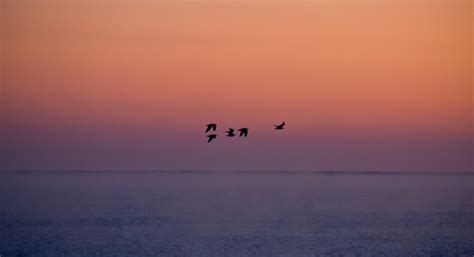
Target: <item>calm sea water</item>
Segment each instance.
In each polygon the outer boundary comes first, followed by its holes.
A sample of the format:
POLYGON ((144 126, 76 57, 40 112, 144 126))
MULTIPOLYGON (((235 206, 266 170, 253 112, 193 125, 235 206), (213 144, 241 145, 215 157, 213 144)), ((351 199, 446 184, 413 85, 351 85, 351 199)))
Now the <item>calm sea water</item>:
POLYGON ((4 257, 25 256, 214 256, 345 256, 474 256, 474 175, 327 174, 295 173, 219 173, 105 172, 55 172, 45 173, 22 172, 18 173, 0 173, 0 255, 4 257))

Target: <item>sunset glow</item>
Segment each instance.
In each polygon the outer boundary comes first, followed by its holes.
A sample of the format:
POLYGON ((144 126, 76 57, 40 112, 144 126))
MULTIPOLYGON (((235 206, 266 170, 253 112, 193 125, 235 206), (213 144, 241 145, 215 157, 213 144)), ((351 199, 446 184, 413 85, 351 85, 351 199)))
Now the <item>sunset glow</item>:
POLYGON ((1 112, 3 123, 5 169, 87 169, 244 170, 389 170, 415 171, 472 171, 472 0, 421 1, 371 1, 367 0, 305 1, 197 1, 15 0, 1 0, 2 80, 1 112), (203 130, 208 122, 218 122, 218 139, 208 145, 203 130), (249 138, 224 138, 224 129, 250 127, 249 138), (272 125, 286 121, 288 129, 276 134, 272 125))

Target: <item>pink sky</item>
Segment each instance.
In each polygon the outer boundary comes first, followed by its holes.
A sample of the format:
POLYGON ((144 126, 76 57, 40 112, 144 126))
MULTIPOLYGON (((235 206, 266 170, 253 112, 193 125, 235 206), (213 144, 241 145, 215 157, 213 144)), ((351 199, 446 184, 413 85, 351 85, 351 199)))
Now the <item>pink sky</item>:
POLYGON ((412 171, 473 171, 472 129, 472 0, 411 1, 324 0, 306 1, 235 1, 213 0, 191 1, 11 0, 1 2, 1 73, 2 169, 137 169, 194 170, 389 170, 412 171), (207 144, 203 127, 209 122, 218 122, 218 137, 214 143, 207 144), (250 129, 249 138, 224 138, 224 129, 246 127, 250 129), (273 125, 285 120, 288 125, 285 131, 273 131, 273 125))

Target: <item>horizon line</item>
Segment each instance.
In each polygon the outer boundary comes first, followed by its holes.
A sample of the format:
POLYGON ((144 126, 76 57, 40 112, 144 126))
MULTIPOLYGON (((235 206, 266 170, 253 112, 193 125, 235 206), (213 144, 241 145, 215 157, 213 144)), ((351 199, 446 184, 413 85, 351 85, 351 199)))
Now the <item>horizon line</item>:
POLYGON ((417 174, 462 175, 474 175, 474 171, 411 171, 407 170, 403 171, 389 170, 385 171, 381 170, 200 170, 191 170, 187 169, 179 170, 144 169, 67 169, 40 169, 36 170, 30 169, 14 169, 10 170, 0 170, 0 173, 77 173, 98 173, 102 172, 107 173, 118 173, 145 172, 168 173, 279 173, 316 174, 327 175, 336 174, 352 174, 356 175, 358 174, 362 175, 366 174, 400 174, 404 175, 417 174))

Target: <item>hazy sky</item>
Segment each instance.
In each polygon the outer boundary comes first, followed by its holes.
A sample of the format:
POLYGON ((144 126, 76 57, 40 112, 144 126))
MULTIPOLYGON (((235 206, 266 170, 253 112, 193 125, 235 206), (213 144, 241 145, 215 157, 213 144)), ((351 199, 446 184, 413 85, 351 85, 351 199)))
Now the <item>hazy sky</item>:
POLYGON ((0 0, 1 88, 0 110, 2 157, 0 169, 142 169, 189 170, 193 169, 232 170, 388 170, 419 171, 473 171, 472 41, 473 5, 471 0, 386 0, 316 0, 312 1, 234 0, 185 1, 181 0, 0 0), (218 139, 209 145, 204 134, 205 123, 218 122, 218 139), (229 128, 249 127, 250 133, 246 139, 224 137, 224 131, 229 128), (273 124, 287 121, 287 130, 274 131, 273 124))

